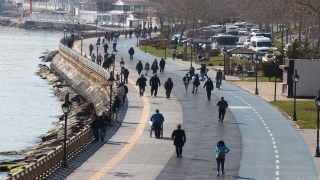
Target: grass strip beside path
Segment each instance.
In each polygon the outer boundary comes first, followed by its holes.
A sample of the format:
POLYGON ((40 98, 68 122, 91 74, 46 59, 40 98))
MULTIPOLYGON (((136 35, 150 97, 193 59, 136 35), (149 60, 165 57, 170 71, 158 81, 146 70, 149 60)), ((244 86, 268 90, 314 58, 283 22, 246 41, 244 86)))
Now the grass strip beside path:
MULTIPOLYGON (((317 108, 314 101, 298 101, 300 100, 296 101, 296 116, 298 120, 296 123, 302 129, 316 129, 317 123, 317 108)), ((293 116, 293 112, 294 104, 293 100, 291 101, 283 101, 269 102, 272 104, 276 106, 283 111, 288 115, 291 117, 293 116)))

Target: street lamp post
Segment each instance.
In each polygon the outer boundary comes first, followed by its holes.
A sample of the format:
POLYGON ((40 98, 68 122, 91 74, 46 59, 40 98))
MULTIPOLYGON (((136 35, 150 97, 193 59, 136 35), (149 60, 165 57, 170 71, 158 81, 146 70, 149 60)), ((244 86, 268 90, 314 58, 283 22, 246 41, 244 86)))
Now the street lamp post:
POLYGON ((114 58, 113 61, 113 67, 112 76, 114 76, 115 60, 115 57, 117 53, 117 50, 113 50, 112 53, 114 58))
POLYGON ((64 28, 63 32, 64 30, 64 44, 66 44, 66 28, 64 28))
POLYGON ((319 116, 320 100, 320 88, 318 88, 318 94, 316 98, 315 96, 315 103, 317 107, 317 139, 316 143, 317 145, 316 150, 315 157, 320 157, 319 146, 319 116))
POLYGON ((97 36, 97 25, 99 21, 97 19, 94 21, 96 24, 96 38, 97 36))
POLYGON ((168 34, 165 32, 165 39, 164 37, 165 43, 165 54, 164 59, 166 59, 166 46, 168 38, 168 34))
POLYGON ((227 50, 225 45, 224 48, 223 47, 222 52, 224 56, 224 74, 223 79, 225 80, 226 79, 225 77, 226 71, 227 73, 226 69, 227 65, 226 67, 226 58, 227 50))
POLYGON ((66 39, 67 37, 68 24, 65 25, 66 33, 66 39))
POLYGON ((125 19, 123 17, 123 21, 122 19, 123 23, 122 24, 123 26, 123 35, 124 33, 124 25, 125 19))
POLYGON ((294 87, 295 85, 294 90, 294 112, 292 120, 295 121, 297 121, 296 114, 296 85, 299 80, 299 75, 297 73, 297 69, 295 69, 295 71, 293 75, 292 74, 292 78, 294 82, 294 87))
POLYGON ((110 75, 110 78, 108 79, 108 83, 110 87, 110 95, 109 99, 110 98, 109 100, 110 104, 109 102, 110 105, 109 110, 109 117, 111 121, 112 113, 112 88, 114 81, 114 77, 110 75))
POLYGON ((256 81, 256 85, 255 94, 258 95, 259 93, 258 94, 257 80, 258 66, 259 62, 260 62, 258 58, 255 58, 255 66, 256 64, 255 69, 256 81))
POLYGON ((273 58, 275 65, 275 82, 274 97, 274 101, 276 101, 276 90, 277 76, 278 63, 278 59, 276 59, 275 55, 273 58))
POLYGON ((168 29, 168 34, 172 35, 171 34, 171 31, 170 20, 168 20, 169 30, 168 29))
POLYGON ((80 39, 81 37, 81 56, 82 54, 82 49, 83 39, 83 35, 82 33, 80 39))
POLYGON ((99 43, 96 43, 97 53, 96 57, 98 57, 98 55, 99 43))
POLYGON ((80 22, 78 20, 78 41, 80 38, 79 30, 80 26, 80 22))
POLYGON ((137 47, 139 47, 139 44, 138 39, 140 35, 140 31, 138 29, 136 34, 137 40, 137 47))
POLYGON ((192 67, 192 63, 193 55, 192 57, 193 51, 193 46, 194 48, 193 40, 194 39, 192 39, 190 47, 191 53, 190 51, 191 55, 190 58, 191 56, 190 60, 191 58, 191 63, 190 67, 192 67))
POLYGON ((121 59, 120 65, 121 69, 120 77, 121 75, 121 82, 123 82, 122 79, 122 69, 123 69, 125 64, 123 60, 123 56, 121 59))
POLYGON ((64 155, 62 161, 61 166, 67 168, 67 162, 66 153, 66 149, 67 133, 67 118, 68 114, 71 109, 71 107, 66 101, 61 107, 63 112, 64 112, 65 121, 64 138, 64 155))
POLYGON ((144 50, 146 54, 146 43, 147 45, 146 41, 147 37, 146 39, 146 35, 145 33, 144 38, 145 49, 144 50))

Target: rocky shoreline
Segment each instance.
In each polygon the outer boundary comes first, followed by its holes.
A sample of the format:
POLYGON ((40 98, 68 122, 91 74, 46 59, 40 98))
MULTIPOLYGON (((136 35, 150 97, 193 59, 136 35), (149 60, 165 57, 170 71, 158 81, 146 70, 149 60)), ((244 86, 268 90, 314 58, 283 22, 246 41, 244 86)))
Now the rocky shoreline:
MULTIPOLYGON (((60 101, 64 101, 64 98, 67 93, 69 93, 69 100, 72 105, 72 107, 67 120, 68 124, 67 137, 69 139, 77 133, 87 125, 90 121, 91 113, 94 109, 94 105, 83 97, 77 93, 65 91, 60 90, 61 87, 66 86, 65 82, 56 72, 52 70, 47 66, 43 64, 39 64, 39 70, 37 73, 41 78, 46 80, 53 86, 53 90, 54 94, 60 101)), ((21 155, 25 157, 24 159, 19 159, 11 161, 5 162, 0 163, 0 171, 9 172, 14 172, 18 171, 21 167, 35 161, 35 160, 39 159, 62 144, 64 139, 64 117, 65 116, 61 115, 55 127, 49 130, 46 134, 41 136, 41 141, 37 147, 33 149, 27 150, 20 152, 12 151, 4 152, 0 152, 1 155, 21 155)), ((51 51, 53 52, 47 52, 44 56, 38 57, 44 62, 50 62, 54 56, 59 52, 57 51, 51 51)))

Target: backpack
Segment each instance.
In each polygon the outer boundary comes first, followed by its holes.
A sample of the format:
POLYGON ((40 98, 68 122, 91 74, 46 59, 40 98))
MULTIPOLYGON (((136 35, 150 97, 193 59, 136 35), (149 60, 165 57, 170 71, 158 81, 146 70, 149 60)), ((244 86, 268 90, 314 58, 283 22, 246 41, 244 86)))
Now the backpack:
POLYGON ((220 159, 224 159, 225 157, 225 149, 223 148, 221 148, 217 154, 217 158, 220 159))

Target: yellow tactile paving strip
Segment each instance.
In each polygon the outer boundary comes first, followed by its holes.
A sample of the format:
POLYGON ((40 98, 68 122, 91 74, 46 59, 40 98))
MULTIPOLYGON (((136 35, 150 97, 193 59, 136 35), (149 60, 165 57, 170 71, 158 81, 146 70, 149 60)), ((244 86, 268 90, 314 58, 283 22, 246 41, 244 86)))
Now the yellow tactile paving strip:
MULTIPOLYGON (((91 180, 99 180, 107 173, 124 157, 132 148, 138 140, 142 134, 149 119, 150 105, 148 98, 145 96, 141 96, 144 106, 143 104, 143 109, 141 118, 137 127, 135 131, 124 147, 108 162, 96 173, 89 179, 91 180)), ((139 91, 139 87, 135 86, 135 82, 130 79, 128 79, 130 84, 134 86, 137 91, 139 91)))

